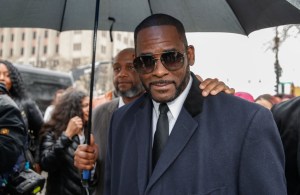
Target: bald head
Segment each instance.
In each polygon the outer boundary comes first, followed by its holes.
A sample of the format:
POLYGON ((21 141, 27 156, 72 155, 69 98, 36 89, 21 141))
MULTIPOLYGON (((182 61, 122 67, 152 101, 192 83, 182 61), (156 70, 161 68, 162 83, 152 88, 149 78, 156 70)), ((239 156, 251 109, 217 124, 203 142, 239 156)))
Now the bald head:
POLYGON ((120 96, 124 99, 125 98, 132 98, 140 95, 144 90, 140 81, 138 73, 135 70, 133 65, 134 55, 135 57, 134 52, 135 52, 134 48, 128 48, 121 50, 116 56, 113 63, 113 73, 114 71, 113 80, 114 86, 117 93, 120 96))

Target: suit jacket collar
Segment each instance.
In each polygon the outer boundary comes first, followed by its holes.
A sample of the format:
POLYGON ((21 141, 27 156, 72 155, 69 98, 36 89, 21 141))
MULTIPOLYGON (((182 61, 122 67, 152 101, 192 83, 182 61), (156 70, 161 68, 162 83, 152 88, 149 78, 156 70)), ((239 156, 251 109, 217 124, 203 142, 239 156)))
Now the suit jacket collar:
POLYGON ((144 94, 140 100, 137 111, 135 114, 135 118, 133 126, 136 130, 137 154, 138 154, 137 173, 137 177, 139 194, 144 194, 148 181, 152 171, 151 166, 151 165, 152 139, 152 103, 151 98, 149 98, 148 94, 144 94))
POLYGON ((203 101, 204 99, 202 95, 202 90, 199 88, 200 82, 192 72, 191 71, 191 75, 193 79, 193 82, 191 88, 187 97, 184 103, 184 106, 185 108, 191 115, 193 117, 197 115, 202 111, 203 101))

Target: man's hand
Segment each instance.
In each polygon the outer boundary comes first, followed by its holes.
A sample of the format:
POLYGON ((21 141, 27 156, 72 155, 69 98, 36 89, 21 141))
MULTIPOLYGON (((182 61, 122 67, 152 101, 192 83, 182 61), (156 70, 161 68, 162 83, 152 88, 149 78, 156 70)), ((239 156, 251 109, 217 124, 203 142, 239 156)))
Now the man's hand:
POLYGON ((94 168, 96 160, 97 160, 98 156, 98 146, 99 145, 95 144, 93 135, 91 133, 91 141, 90 145, 84 144, 79 145, 76 150, 74 154, 74 166, 81 170, 90 170, 94 168))
POLYGON ((199 87, 203 90, 202 93, 202 94, 204 97, 210 95, 208 94, 214 95, 218 94, 218 93, 223 91, 224 92, 228 94, 233 94, 235 93, 235 89, 233 88, 229 88, 224 82, 220 81, 219 80, 215 78, 215 79, 208 78, 203 81, 203 79, 198 75, 196 75, 196 76, 201 83, 199 87))

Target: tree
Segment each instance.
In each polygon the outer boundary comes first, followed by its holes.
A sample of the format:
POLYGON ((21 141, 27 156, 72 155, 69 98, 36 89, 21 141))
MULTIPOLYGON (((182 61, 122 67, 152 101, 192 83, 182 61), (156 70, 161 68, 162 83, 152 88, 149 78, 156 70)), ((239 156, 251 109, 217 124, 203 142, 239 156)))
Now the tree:
MULTIPOLYGON (((275 27, 275 36, 272 40, 272 47, 271 45, 272 50, 275 54, 275 59, 274 66, 276 77, 276 81, 275 90, 277 94, 278 92, 278 87, 280 82, 280 78, 282 74, 282 69, 280 65, 279 58, 279 53, 280 47, 286 39, 287 39, 292 36, 296 37, 297 36, 300 34, 300 25, 284 25, 286 26, 275 27)), ((289 2, 299 9, 300 9, 300 1, 298 0, 286 0, 289 2)))
POLYGON ((292 36, 296 37, 297 36, 300 34, 300 25, 284 25, 286 26, 275 27, 275 35, 273 39, 272 40, 272 47, 271 45, 272 50, 275 54, 275 59, 274 66, 276 78, 276 82, 275 89, 276 94, 278 94, 278 87, 280 82, 280 78, 282 74, 282 69, 280 65, 279 59, 279 55, 280 47, 284 42, 287 39, 292 36))

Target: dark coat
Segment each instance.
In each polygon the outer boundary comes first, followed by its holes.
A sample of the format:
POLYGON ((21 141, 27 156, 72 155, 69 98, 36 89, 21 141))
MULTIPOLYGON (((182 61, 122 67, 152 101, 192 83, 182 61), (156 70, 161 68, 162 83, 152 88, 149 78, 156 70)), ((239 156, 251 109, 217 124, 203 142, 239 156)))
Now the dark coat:
POLYGON ((26 142, 26 129, 25 124, 22 118, 20 110, 10 97, 6 95, 0 95, 0 174, 10 171, 16 163, 18 158, 24 150, 23 147, 26 142))
POLYGON ((107 136, 112 115, 115 110, 118 109, 119 102, 119 98, 116 98, 111 101, 98 106, 93 110, 92 124, 93 124, 92 132, 94 136, 95 140, 95 143, 98 144, 99 148, 99 153, 97 161, 97 165, 96 170, 98 177, 97 185, 95 190, 94 195, 103 195, 104 183, 105 158, 106 156, 107 136))
POLYGON ((278 104, 273 106, 272 111, 279 130, 284 147, 285 152, 286 164, 286 168, 285 172, 286 176, 288 195, 300 195, 300 136, 300 96, 292 99, 278 104))
POLYGON ((79 144, 79 140, 78 136, 74 136, 72 141, 62 133, 56 140, 52 132, 48 132, 47 134, 43 136, 41 140, 40 153, 40 164, 43 170, 47 171, 48 175, 46 189, 46 195, 80 195, 85 194, 84 188, 82 186, 81 179, 81 175, 78 169, 74 165, 74 153, 77 148, 79 144))
POLYGON ((153 172, 151 168, 152 132, 152 101, 147 93, 132 104, 126 105, 116 111, 112 117, 108 140, 108 149, 106 162, 105 195, 209 195, 215 194, 242 195, 286 195, 286 189, 284 171, 284 151, 277 128, 270 111, 260 106, 230 95, 222 93, 215 96, 202 97, 198 81, 194 78, 192 87, 160 157, 153 172))
POLYGON ((39 148, 38 150, 39 144, 39 133, 42 126, 44 122, 43 117, 40 110, 35 102, 30 99, 25 99, 23 100, 16 100, 16 102, 21 111, 22 116, 27 128, 28 132, 28 148, 29 150, 32 154, 32 156, 27 156, 31 162, 31 166, 34 163, 38 163, 39 161, 39 148), (30 159, 30 158, 34 158, 35 159, 30 159))

